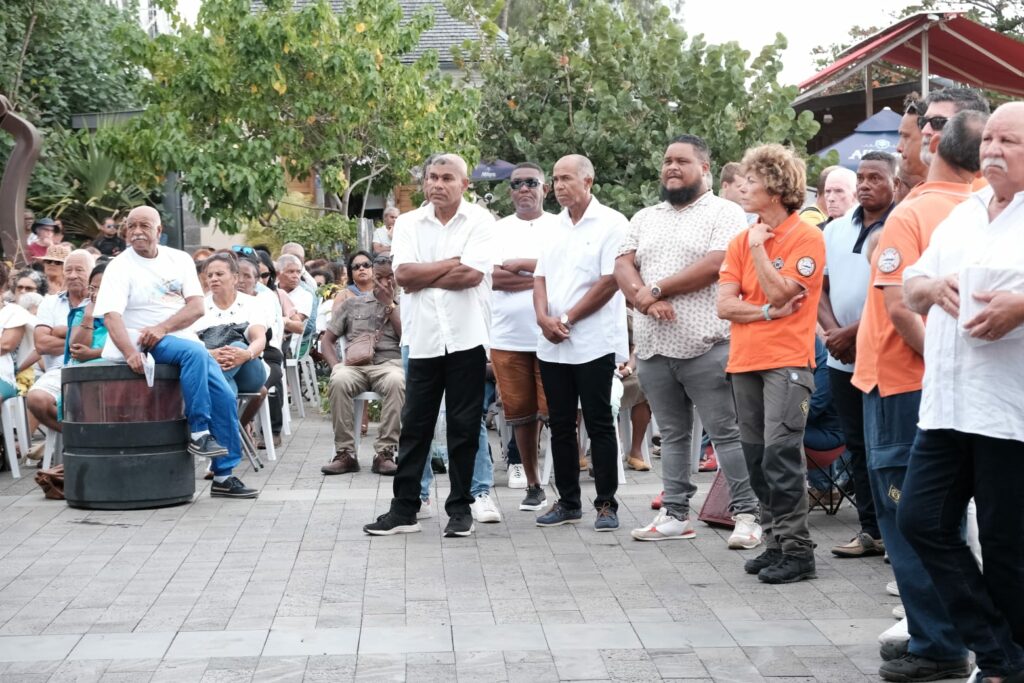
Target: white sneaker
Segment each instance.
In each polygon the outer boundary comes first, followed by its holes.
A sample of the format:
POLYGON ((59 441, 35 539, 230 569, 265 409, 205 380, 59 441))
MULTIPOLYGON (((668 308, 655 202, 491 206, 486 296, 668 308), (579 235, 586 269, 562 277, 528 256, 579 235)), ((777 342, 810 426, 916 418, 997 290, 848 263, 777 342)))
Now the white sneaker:
POLYGON ((891 581, 886 584, 886 592, 893 596, 900 597, 899 589, 896 581, 891 581))
POLYGON ((763 536, 762 527, 758 524, 754 515, 746 513, 742 513, 731 517, 735 523, 734 530, 728 540, 728 548, 733 549, 751 549, 756 547, 761 544, 763 536))
POLYGON ((497 507, 488 493, 482 493, 477 496, 475 500, 471 505, 471 509, 472 515, 475 521, 483 523, 495 523, 501 521, 501 515, 497 507))
POLYGON ((421 500, 420 508, 416 515, 416 519, 426 519, 434 517, 434 512, 429 499, 425 500, 421 500))
POLYGON ((634 539, 644 541, 654 541, 688 539, 693 539, 697 535, 689 519, 682 521, 668 515, 667 511, 662 508, 649 526, 632 530, 631 534, 634 539))
POLYGON ((904 618, 878 636, 878 640, 881 644, 892 643, 899 643, 908 641, 910 637, 908 627, 908 620, 904 618))
POLYGON ((508 469, 508 481, 507 486, 511 489, 527 489, 527 479, 525 473, 525 467, 521 464, 511 464, 508 469))
POLYGON ((893 617, 898 620, 906 619, 906 614, 905 609, 903 605, 899 605, 893 608, 892 613, 893 617))

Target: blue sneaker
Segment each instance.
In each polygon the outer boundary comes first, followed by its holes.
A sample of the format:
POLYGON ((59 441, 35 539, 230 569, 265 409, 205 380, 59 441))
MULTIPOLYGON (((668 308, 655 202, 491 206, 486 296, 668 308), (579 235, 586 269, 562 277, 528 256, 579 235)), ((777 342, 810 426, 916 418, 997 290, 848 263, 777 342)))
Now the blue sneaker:
POLYGON ((579 523, 582 518, 582 511, 579 509, 572 510, 564 507, 560 501, 555 503, 547 513, 536 518, 536 526, 548 527, 566 524, 572 524, 579 523))
POLYGON ((611 507, 610 503, 605 502, 597 510, 597 515, 594 526, 595 530, 599 532, 612 531, 619 527, 619 523, 616 510, 611 507))

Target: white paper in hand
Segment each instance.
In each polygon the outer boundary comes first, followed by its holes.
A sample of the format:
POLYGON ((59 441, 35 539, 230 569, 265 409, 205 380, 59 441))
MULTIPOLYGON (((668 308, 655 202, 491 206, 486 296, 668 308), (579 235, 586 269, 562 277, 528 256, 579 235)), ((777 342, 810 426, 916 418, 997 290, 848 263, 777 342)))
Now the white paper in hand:
POLYGON ((155 362, 150 353, 146 352, 143 356, 143 365, 146 382, 148 387, 152 388, 154 384, 155 372, 155 362))

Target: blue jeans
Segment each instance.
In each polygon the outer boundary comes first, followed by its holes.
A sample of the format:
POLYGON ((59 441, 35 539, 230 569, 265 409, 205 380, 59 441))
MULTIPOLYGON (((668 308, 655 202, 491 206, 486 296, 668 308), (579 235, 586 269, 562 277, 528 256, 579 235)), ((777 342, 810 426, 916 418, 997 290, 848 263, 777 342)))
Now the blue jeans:
POLYGON ((1024 443, 949 430, 919 430, 912 451, 898 515, 899 527, 919 555, 966 644, 974 651, 982 677, 1006 676, 1024 670, 1024 551, 1020 542, 1024 534, 1024 514, 1019 503, 1024 495, 1024 443), (958 528, 972 496, 976 499, 984 568, 982 573, 958 528))
MULTIPOLYGON (((258 393, 263 386, 267 379, 266 372, 261 359, 257 357, 231 369, 222 371, 226 380, 236 396, 240 393, 258 393)), ((238 348, 245 349, 249 346, 242 342, 235 342, 230 345, 238 348)))
MULTIPOLYGON (((912 447, 916 434, 921 391, 913 391, 882 398, 876 389, 864 396, 864 432, 869 476, 879 526, 907 615, 910 636, 909 653, 934 660, 947 661, 966 658, 967 651, 950 618, 943 601, 921 559, 897 525, 897 517, 912 447)), ((962 525, 962 519, 956 523, 959 530, 962 525)))
POLYGON ((211 459, 211 468, 215 476, 228 476, 240 461, 242 453, 238 422, 236 398, 219 366, 201 343, 166 335, 150 352, 157 363, 179 366, 180 382, 190 431, 195 432, 209 430, 217 441, 228 450, 228 455, 211 459))

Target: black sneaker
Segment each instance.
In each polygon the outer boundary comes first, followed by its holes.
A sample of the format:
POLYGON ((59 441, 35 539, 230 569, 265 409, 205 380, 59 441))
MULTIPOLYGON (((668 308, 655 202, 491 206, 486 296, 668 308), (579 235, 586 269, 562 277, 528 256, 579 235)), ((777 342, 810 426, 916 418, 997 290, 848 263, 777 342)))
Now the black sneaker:
POLYGON ((444 537, 467 537, 471 535, 474 530, 474 526, 473 519, 470 513, 456 513, 450 517, 449 521, 445 528, 444 533, 444 537))
POLYGON ((886 662, 892 660, 902 657, 908 653, 909 640, 894 642, 886 642, 881 644, 879 654, 881 659, 886 662))
POLYGON ((879 675, 885 680, 889 681, 913 683, 928 681, 935 681, 950 678, 966 678, 971 674, 971 669, 967 660, 937 661, 924 658, 913 654, 907 653, 901 657, 885 662, 879 669, 879 675))
POLYGON ((760 581, 771 584, 794 583, 806 579, 816 579, 814 555, 796 555, 788 553, 782 553, 781 558, 777 563, 762 569, 757 573, 760 581))
POLYGON ((228 450, 216 441, 212 434, 208 433, 196 439, 190 439, 188 447, 188 451, 191 455, 208 458, 212 458, 224 456, 228 454, 228 450))
POLYGON ((231 476, 224 481, 219 483, 215 481, 212 482, 210 492, 211 497, 216 497, 239 498, 244 499, 255 498, 260 494, 258 490, 246 487, 237 477, 231 476))
POLYGON ((522 511, 535 511, 543 509, 546 503, 546 495, 543 488, 540 485, 528 487, 526 495, 518 508, 522 511))
POLYGON ((781 558, 782 554, 780 549, 776 548, 768 548, 758 556, 747 561, 744 566, 745 572, 749 574, 758 574, 761 570, 778 562, 781 558))
POLYGON ((413 533, 421 531, 421 527, 418 521, 402 519, 390 511, 379 516, 375 522, 363 526, 363 531, 370 535, 385 536, 406 533, 413 533))

